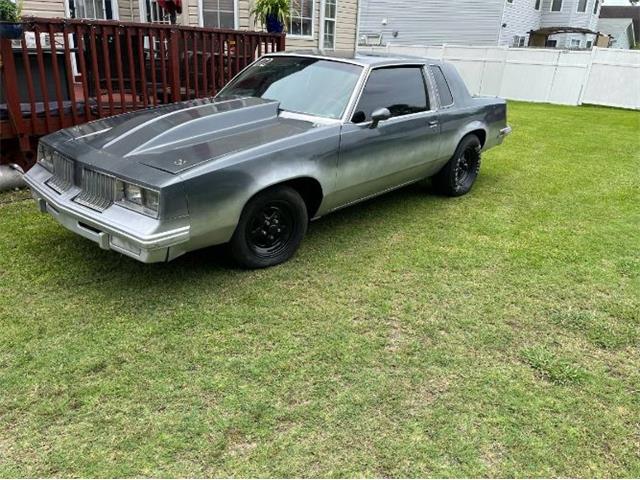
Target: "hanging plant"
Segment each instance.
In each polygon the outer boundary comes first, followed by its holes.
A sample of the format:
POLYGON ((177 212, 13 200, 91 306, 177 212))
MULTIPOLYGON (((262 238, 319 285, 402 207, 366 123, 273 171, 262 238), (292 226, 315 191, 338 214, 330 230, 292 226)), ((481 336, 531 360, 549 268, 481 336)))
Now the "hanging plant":
POLYGON ((266 29, 270 33, 280 33, 284 31, 284 27, 289 17, 290 0, 256 0, 255 5, 251 12, 252 15, 254 15, 256 24, 259 20, 266 29))

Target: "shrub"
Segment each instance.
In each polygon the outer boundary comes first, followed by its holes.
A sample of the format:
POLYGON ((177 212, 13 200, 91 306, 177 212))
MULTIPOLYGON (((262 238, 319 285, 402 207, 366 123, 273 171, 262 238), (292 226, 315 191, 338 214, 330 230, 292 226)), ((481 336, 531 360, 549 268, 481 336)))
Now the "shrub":
POLYGON ((0 21, 7 22, 16 23, 20 21, 22 6, 22 0, 17 3, 15 3, 10 0, 0 0, 0 21))

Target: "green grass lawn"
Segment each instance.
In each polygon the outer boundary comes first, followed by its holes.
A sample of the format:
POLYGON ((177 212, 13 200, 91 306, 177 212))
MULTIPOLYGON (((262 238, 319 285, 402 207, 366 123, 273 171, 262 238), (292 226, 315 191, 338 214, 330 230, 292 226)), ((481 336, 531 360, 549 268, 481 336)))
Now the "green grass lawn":
POLYGON ((471 195, 456 199, 437 197, 421 186, 409 187, 315 222, 294 261, 262 272, 234 270, 221 249, 195 252, 168 264, 143 265, 72 234, 38 211, 25 192, 0 195, 0 476, 329 476, 640 476, 640 113, 610 109, 512 103, 509 110, 514 132, 504 145, 485 154, 480 177, 471 195))

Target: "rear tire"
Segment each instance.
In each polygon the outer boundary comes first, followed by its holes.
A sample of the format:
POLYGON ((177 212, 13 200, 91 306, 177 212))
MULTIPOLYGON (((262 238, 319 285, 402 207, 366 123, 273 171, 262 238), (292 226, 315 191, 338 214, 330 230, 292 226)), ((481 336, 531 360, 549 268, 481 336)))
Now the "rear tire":
POLYGON ((252 269, 269 267, 279 264, 288 260, 294 255, 306 233, 308 222, 308 216, 305 202, 295 189, 287 186, 278 186, 256 194, 245 206, 230 243, 231 254, 241 266, 252 269))
POLYGON ((459 144, 453 156, 437 174, 432 179, 433 187, 441 194, 454 197, 464 195, 470 191, 479 173, 481 161, 481 143, 476 135, 471 134, 464 137, 459 144))

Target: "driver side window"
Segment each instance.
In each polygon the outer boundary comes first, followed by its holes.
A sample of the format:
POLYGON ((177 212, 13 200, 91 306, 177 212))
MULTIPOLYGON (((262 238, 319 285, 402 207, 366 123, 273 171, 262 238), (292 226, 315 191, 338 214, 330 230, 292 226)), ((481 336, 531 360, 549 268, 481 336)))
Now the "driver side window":
POLYGON ((371 120, 371 113, 380 108, 386 108, 391 112, 391 116, 395 117, 429 110, 429 105, 423 73, 423 68, 415 66, 406 67, 388 67, 375 69, 370 74, 352 119, 352 123, 362 123, 371 120))

